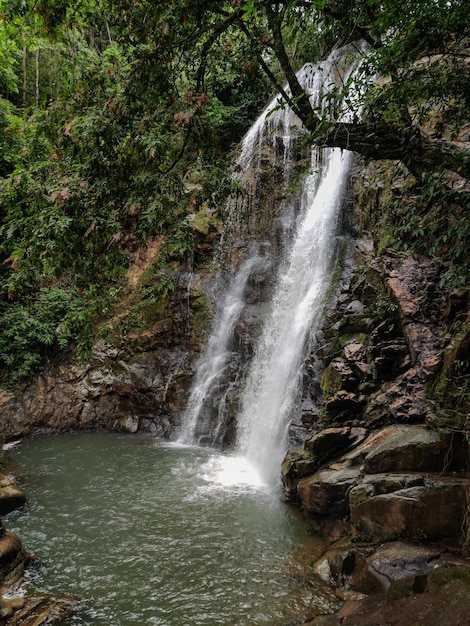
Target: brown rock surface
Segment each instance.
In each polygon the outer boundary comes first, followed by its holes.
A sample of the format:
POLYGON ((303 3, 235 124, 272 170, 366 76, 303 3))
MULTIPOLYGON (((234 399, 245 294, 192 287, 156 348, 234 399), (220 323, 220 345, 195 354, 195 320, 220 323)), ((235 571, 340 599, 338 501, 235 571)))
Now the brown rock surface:
POLYGON ((347 600, 336 615, 319 616, 304 623, 304 626, 446 626, 467 626, 469 622, 470 608, 470 570, 467 566, 440 568, 428 574, 424 591, 409 589, 399 596, 393 591, 388 594, 372 595, 347 600))
POLYGON ((396 425, 385 430, 381 441, 376 444, 364 458, 364 469, 366 473, 400 472, 405 471, 420 472, 437 472, 448 471, 456 468, 461 469, 465 461, 465 446, 462 436, 458 433, 446 431, 438 433, 421 426, 411 426, 396 425))
POLYGON ((351 448, 355 447, 365 439, 368 433, 367 429, 361 428, 341 427, 343 428, 331 428, 325 429, 306 440, 303 448, 310 453, 317 461, 320 465, 336 458, 351 448))
POLYGON ((7 620, 8 626, 45 626, 51 624, 63 624, 65 619, 71 615, 78 607, 79 603, 72 598, 27 597, 25 598, 10 600, 3 600, 0 605, 0 609, 3 615, 7 620))
POLYGON ((358 479, 361 471, 356 467, 351 468, 331 469, 323 470, 313 475, 299 481, 297 488, 302 504, 308 512, 320 515, 326 515, 338 517, 342 517, 348 513, 347 494, 348 490, 353 486, 358 479))
POLYGON ((462 530, 465 526, 465 519, 467 511, 467 502, 468 480, 448 477, 436 479, 426 479, 424 485, 411 487, 384 494, 373 496, 351 506, 351 522, 358 532, 370 535, 373 539, 387 540, 400 537, 431 540, 462 540, 462 530))
POLYGON ((26 496, 22 489, 17 485, 8 477, 0 474, 0 515, 4 515, 24 505, 26 501, 26 496))
POLYGON ((6 531, 0 538, 0 586, 8 586, 17 582, 23 575, 25 566, 30 559, 24 550, 18 537, 13 533, 6 531))

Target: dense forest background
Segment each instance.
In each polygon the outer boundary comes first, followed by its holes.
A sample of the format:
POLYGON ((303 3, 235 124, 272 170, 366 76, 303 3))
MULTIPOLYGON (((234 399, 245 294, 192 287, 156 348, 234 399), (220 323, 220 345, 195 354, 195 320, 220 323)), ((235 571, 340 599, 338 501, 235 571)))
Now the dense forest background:
POLYGON ((125 294, 125 275, 134 250, 151 239, 159 246, 155 262, 137 286, 141 301, 164 302, 175 288, 172 271, 178 266, 192 270, 212 261, 195 248, 195 224, 221 220, 225 197, 234 190, 229 165, 236 146, 269 97, 276 93, 288 101, 309 131, 308 142, 352 149, 366 160, 382 160, 392 192, 385 203, 387 210, 370 220, 369 228, 379 248, 392 247, 430 256, 439 263, 441 285, 451 290, 468 289, 468 263, 470 246, 469 193, 470 22, 468 0, 398 0, 382 2, 375 0, 250 0, 153 2, 145 0, 0 0, 0 378, 5 386, 31 375, 60 350, 72 351, 78 359, 87 359, 94 339, 125 294), (302 64, 324 58, 332 49, 352 43, 364 57, 359 81, 353 90, 348 82, 333 93, 326 111, 313 110, 294 73, 302 64), (347 97, 358 113, 348 124, 339 120, 339 103, 347 97))

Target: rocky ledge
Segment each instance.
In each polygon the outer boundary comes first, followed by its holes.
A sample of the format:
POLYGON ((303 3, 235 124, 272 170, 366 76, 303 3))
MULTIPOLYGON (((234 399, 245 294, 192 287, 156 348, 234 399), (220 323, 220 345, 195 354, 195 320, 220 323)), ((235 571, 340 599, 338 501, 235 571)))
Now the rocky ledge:
POLYGON ((450 541, 461 546, 466 538, 461 534, 466 525, 467 497, 470 487, 467 470, 467 445, 463 435, 450 431, 434 432, 420 425, 393 425, 373 432, 357 427, 329 428, 311 436, 305 443, 304 454, 286 459, 284 466, 284 477, 291 499, 296 495, 317 530, 331 538, 347 534, 358 540, 388 541, 400 538, 450 541))
POLYGON ((469 516, 470 489, 468 431, 468 384, 457 370, 468 357, 468 292, 445 293, 439 286, 439 269, 429 260, 419 261, 405 254, 374 255, 372 242, 356 241, 353 252, 309 364, 309 375, 305 377, 302 410, 291 428, 291 448, 282 466, 286 499, 299 504, 312 527, 325 538, 327 549, 321 558, 311 563, 311 572, 331 585, 345 601, 339 614, 319 616, 307 623, 312 626, 397 624, 401 626, 444 623, 468 624, 470 577, 468 550, 470 537, 469 516))

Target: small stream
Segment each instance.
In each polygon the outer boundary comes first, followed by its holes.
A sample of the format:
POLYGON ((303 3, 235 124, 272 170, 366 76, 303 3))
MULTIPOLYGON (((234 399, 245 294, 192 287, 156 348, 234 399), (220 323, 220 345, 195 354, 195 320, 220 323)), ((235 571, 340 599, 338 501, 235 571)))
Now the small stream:
POLYGON ((82 600, 82 608, 64 624, 79 625, 243 626, 299 624, 313 615, 331 610, 334 600, 306 578, 309 563, 320 553, 321 541, 308 533, 302 520, 269 489, 260 484, 244 459, 220 454, 210 449, 162 444, 147 436, 98 433, 83 433, 43 437, 24 441, 18 449, 9 453, 15 472, 28 495, 28 505, 5 518, 5 526, 18 534, 27 550, 36 554, 39 559, 28 572, 26 584, 55 595, 71 594, 82 600))

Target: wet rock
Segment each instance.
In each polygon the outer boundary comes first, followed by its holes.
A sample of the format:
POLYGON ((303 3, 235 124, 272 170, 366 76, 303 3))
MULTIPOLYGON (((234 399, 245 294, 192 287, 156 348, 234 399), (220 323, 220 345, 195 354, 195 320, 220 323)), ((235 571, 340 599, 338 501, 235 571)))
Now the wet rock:
POLYGON ((465 442, 461 434, 448 431, 436 432, 421 426, 413 426, 395 425, 382 430, 382 437, 367 454, 364 460, 364 468, 366 473, 371 474, 377 473, 410 471, 415 472, 439 472, 465 469, 467 452, 465 442))
POLYGON ((361 428, 342 427, 344 428, 331 428, 323 430, 319 433, 315 434, 305 441, 304 447, 305 451, 309 452, 318 463, 318 467, 342 455, 348 450, 364 441, 368 433, 367 429, 361 428))
POLYGON ((350 507, 354 506, 367 499, 376 495, 380 495, 394 492, 406 488, 417 486, 424 486, 425 475, 421 474, 375 474, 364 476, 361 482, 352 488, 348 494, 350 507))
POLYGON ((367 356, 367 349, 365 344, 355 339, 351 339, 344 347, 344 353, 347 360, 352 362, 365 361, 367 356))
POLYGON ((460 576, 470 579, 470 570, 463 559, 454 556, 437 546, 424 546, 401 542, 392 542, 376 547, 364 544, 357 546, 347 541, 342 541, 337 544, 329 547, 319 560, 314 564, 313 569, 321 579, 345 591, 347 602, 336 616, 341 620, 347 615, 352 615, 364 599, 364 595, 359 596, 359 602, 350 603, 355 593, 366 594, 378 602, 384 599, 391 600, 429 592, 435 585, 433 581, 439 573, 439 578, 450 578, 460 576))
POLYGON ((297 484, 300 479, 304 477, 312 474, 318 470, 319 465, 316 459, 312 458, 304 458, 298 453, 289 452, 284 459, 281 470, 282 480, 284 487, 284 497, 286 501, 294 502, 298 500, 297 484))
POLYGON ((42 597, 28 597, 26 598, 7 600, 2 600, 0 607, 4 617, 8 619, 8 626, 45 626, 51 624, 63 624, 65 619, 71 615, 79 608, 79 603, 71 597, 58 598, 42 597))
POLYGON ((327 550, 320 561, 315 564, 314 568, 321 577, 329 579, 332 584, 341 589, 350 589, 364 593, 372 594, 379 593, 384 591, 384 585, 382 580, 372 572, 367 559, 372 555, 374 551, 372 547, 363 546, 361 547, 356 547, 347 542, 343 546, 340 541, 338 545, 334 545, 327 550))
POLYGON ((353 389, 357 386, 357 379, 353 371, 343 358, 335 358, 326 368, 323 374, 321 382, 321 387, 325 393, 331 394, 343 390, 349 391, 353 389))
POLYGON ((17 536, 14 533, 6 531, 2 525, 2 534, 0 537, 0 586, 10 586, 17 582, 23 575, 26 566, 30 559, 17 536))
POLYGON ((24 505, 26 501, 26 496, 22 489, 17 485, 8 477, 0 474, 0 515, 4 515, 24 505))
POLYGON ((430 541, 447 539, 463 542, 462 532, 467 509, 466 494, 468 487, 468 481, 464 479, 444 478, 426 480, 423 486, 410 487, 389 493, 370 497, 351 506, 351 523, 358 533, 364 533, 374 539, 387 540, 398 538, 425 539, 430 541))
POLYGON ((388 380, 394 377, 405 368, 410 366, 411 362, 408 353, 408 349, 405 340, 394 340, 380 343, 372 348, 371 353, 373 359, 376 375, 383 380, 388 380))
POLYGON ((386 591, 390 589, 393 584, 404 579, 410 579, 412 585, 418 577, 417 585, 419 585, 419 581, 444 563, 438 561, 442 553, 442 549, 436 547, 415 545, 401 542, 392 542, 381 546, 367 559, 371 573, 380 581, 386 591))
POLYGON ((467 626, 470 609, 470 571, 468 567, 453 565, 446 567, 439 567, 426 576, 426 593, 420 593, 412 589, 416 576, 403 580, 412 582, 404 594, 395 594, 398 583, 394 583, 388 593, 376 594, 347 598, 337 615, 326 615, 317 617, 306 623, 310 626, 376 626, 380 625, 401 626, 417 626, 417 624, 467 626))
POLYGON ((293 500, 297 484, 297 496, 312 520, 317 519, 320 533, 330 533, 334 520, 350 519, 355 536, 377 540, 389 540, 395 538, 427 539, 434 540, 457 538, 461 542, 467 504, 466 491, 470 483, 466 475, 433 475, 429 472, 461 471, 465 469, 467 456, 466 443, 461 435, 447 431, 439 434, 420 426, 395 425, 370 434, 365 429, 345 427, 326 429, 312 436, 305 442, 303 454, 293 456, 285 462, 283 477, 293 500))
POLYGON ((411 368, 394 379, 391 383, 383 385, 369 400, 364 410, 364 421, 367 426, 376 428, 387 424, 400 422, 405 424, 424 423, 430 412, 423 372, 418 368, 411 368))
POLYGON ((348 314, 337 323, 332 326, 332 329, 343 334, 353 334, 370 333, 374 326, 374 322, 372 318, 366 315, 348 314))
POLYGON ((346 313, 348 314, 359 315, 363 315, 365 308, 364 304, 358 300, 354 300, 348 304, 346 308, 346 313))
POLYGON ((300 499, 305 509, 310 513, 326 516, 326 515, 341 518, 348 514, 347 494, 350 488, 355 484, 360 474, 360 469, 356 467, 347 468, 331 469, 323 470, 313 475, 299 481, 297 487, 300 499))
POLYGON ((131 332, 127 334, 128 348, 133 354, 145 352, 164 348, 168 348, 171 344, 173 323, 171 319, 166 319, 158 321, 151 329, 138 332, 131 332))
POLYGON ((325 409, 328 416, 341 421, 358 418, 362 413, 362 402, 354 393, 340 390, 325 402, 325 409))
POLYGON ((115 421, 114 429, 119 431, 131 433, 136 433, 139 429, 139 418, 130 416, 131 417, 121 418, 115 421))
POLYGON ((67 429, 122 429, 134 432, 134 426, 126 427, 136 420, 147 425, 148 430, 156 429, 161 433, 164 418, 167 424, 164 435, 168 436, 176 424, 186 403, 187 392, 191 381, 188 353, 172 350, 162 350, 134 356, 129 360, 110 358, 105 359, 102 352, 99 360, 82 367, 72 366, 62 368, 61 372, 46 372, 20 394, 8 397, 2 406, 0 397, 0 414, 5 435, 14 436, 26 434, 40 430, 51 431, 67 429))

